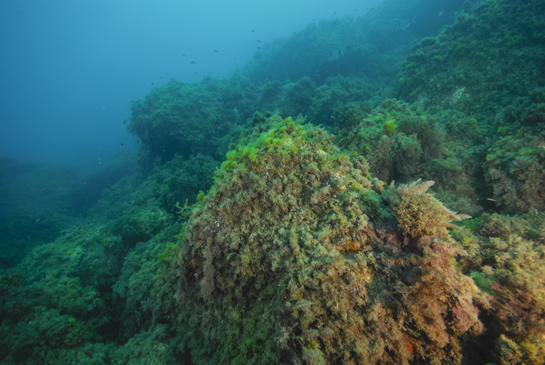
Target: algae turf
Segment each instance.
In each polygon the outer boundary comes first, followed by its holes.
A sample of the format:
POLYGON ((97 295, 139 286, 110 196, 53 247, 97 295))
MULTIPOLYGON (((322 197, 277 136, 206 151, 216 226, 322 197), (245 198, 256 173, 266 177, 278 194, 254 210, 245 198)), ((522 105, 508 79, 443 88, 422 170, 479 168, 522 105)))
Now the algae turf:
POLYGON ((531 209, 528 213, 512 216, 496 214, 484 214, 471 229, 463 228, 457 231, 453 235, 468 254, 459 261, 461 269, 470 275, 479 287, 489 298, 490 307, 484 308, 481 318, 488 331, 481 337, 476 339, 474 344, 488 361, 492 360, 502 364, 541 364, 545 362, 545 346, 542 335, 545 331, 545 305, 543 288, 545 284, 545 225, 542 212, 531 209))
POLYGON ((387 188, 380 180, 370 177, 367 162, 361 157, 343 154, 332 143, 333 137, 321 129, 288 118, 284 120, 276 116, 266 119, 256 114, 254 133, 230 152, 216 177, 216 182, 204 199, 195 207, 178 248, 164 268, 164 276, 178 278, 174 285, 178 307, 175 317, 180 333, 187 334, 182 345, 196 363, 266 364, 279 363, 403 363, 432 356, 436 359, 461 359, 459 337, 466 333, 479 334, 482 328, 474 301, 480 300, 479 292, 471 279, 456 269, 454 258, 459 252, 446 230, 450 220, 463 219, 450 211, 425 192, 430 183, 387 188), (406 211, 410 205, 412 211, 434 211, 435 219, 428 222, 427 229, 417 234, 412 228, 420 224, 406 211))
POLYGON ((464 185, 471 184, 481 206, 497 211, 511 212, 524 211, 533 208, 541 210, 545 207, 545 185, 543 127, 545 116, 543 102, 543 87, 545 76, 542 60, 545 56, 542 33, 545 28, 544 14, 545 8, 542 1, 482 1, 473 5, 466 3, 464 10, 458 14, 453 26, 447 26, 435 37, 424 38, 413 47, 398 76, 395 94, 398 98, 419 104, 421 109, 433 113, 438 110, 448 110, 457 111, 475 119, 484 140, 472 145, 473 158, 460 164, 451 159, 436 161, 436 168, 441 171, 457 167, 459 171, 458 180, 464 185), (467 174, 467 170, 473 173, 474 177, 462 181, 459 177, 467 174))
POLYGON ((493 189, 493 196, 497 205, 508 211, 527 211, 531 208, 541 210, 545 209, 545 125, 534 126, 521 128, 516 134, 499 137, 488 150, 483 165, 486 180, 490 183, 493 189))
POLYGON ((171 160, 177 153, 185 158, 199 153, 217 157, 223 155, 227 150, 218 150, 222 145, 222 139, 232 131, 245 124, 255 111, 256 89, 248 80, 235 74, 232 78, 219 80, 207 78, 197 84, 189 84, 172 80, 160 88, 155 88, 142 100, 131 102, 131 118, 127 130, 141 139, 141 146, 139 160, 140 165, 148 169, 171 160))
MULTIPOLYGON (((50 242, 59 236, 59 232, 78 223, 79 219, 73 216, 69 208, 71 201, 71 194, 78 181, 78 175, 76 169, 44 162, 20 162, 0 155, 0 257, 11 265, 16 265, 34 248, 46 243, 50 242)), ((4 269, 6 265, 1 265, 0 270, 4 269)))
POLYGON ((373 108, 369 103, 356 102, 348 103, 336 110, 335 130, 336 138, 335 143, 344 149, 355 152, 365 157, 373 174, 385 182, 395 181, 406 183, 418 177, 435 181, 434 187, 440 200, 456 210, 474 215, 483 211, 483 207, 479 204, 478 195, 479 180, 476 175, 479 170, 478 157, 482 152, 479 143, 482 138, 476 120, 454 110, 443 109, 425 113, 418 103, 409 104, 393 99, 388 99, 373 108))
POLYGON ((391 0, 384 0, 379 6, 369 9, 355 20, 348 16, 313 21, 304 28, 290 36, 264 45, 263 49, 255 53, 253 60, 240 70, 255 83, 263 83, 270 79, 284 81, 291 80, 295 81, 307 76, 320 87, 326 83, 329 78, 340 74, 344 76, 353 75, 365 82, 381 87, 388 87, 398 71, 400 62, 408 55, 412 41, 416 38, 433 35, 444 25, 452 22, 451 14, 460 8, 464 0, 453 0, 443 4, 432 0, 417 0, 409 2, 402 2, 391 0), (396 28, 401 18, 412 17, 418 14, 418 19, 426 19, 423 23, 415 22, 408 29, 401 31, 396 28), (442 9, 450 14, 441 17, 437 15, 442 9))
POLYGON ((453 25, 445 26, 437 36, 424 38, 412 48, 410 56, 403 63, 399 74, 395 93, 396 97, 409 102, 421 102, 425 108, 442 105, 493 120, 495 114, 505 111, 511 119, 521 118, 521 105, 526 103, 534 91, 543 85, 545 78, 542 61, 545 55, 542 36, 545 25, 543 14, 545 10, 543 2, 534 0, 525 2, 517 1, 480 1, 472 6, 469 2, 465 3, 464 10, 458 14, 453 25))
POLYGON ((391 25, 370 15, 364 21, 325 21, 289 38, 282 49, 272 49, 245 71, 253 80, 265 80, 269 65, 274 78, 293 78, 295 82, 270 80, 257 87, 240 75, 226 80, 206 78, 198 85, 172 81, 133 104, 129 130, 141 139, 140 163, 146 174, 126 176, 106 190, 91 210, 87 222, 68 229, 53 242, 34 248, 17 268, 0 275, 0 360, 7 364, 79 363, 244 364, 400 363, 541 364, 545 362, 544 242, 543 191, 545 90, 542 69, 542 1, 489 1, 466 5, 453 25, 414 46, 393 90, 386 86, 408 46, 400 44, 423 29, 412 26, 397 39, 391 25), (297 120, 258 113, 248 122, 254 110, 273 110, 285 115, 306 115, 314 124, 335 125, 335 135, 297 120), (341 58, 318 66, 320 49, 339 44, 343 46, 341 58), (311 59, 289 47, 313 35, 319 35, 311 59), (478 216, 486 208, 513 215, 485 213, 455 229, 451 221, 468 218, 445 207, 478 216), (349 44, 350 36, 362 30, 366 39, 349 44), (385 99, 395 94, 405 100, 385 99), (228 148, 241 135, 241 142, 228 148))
MULTIPOLYGON (((180 157, 154 170, 154 174, 145 178, 139 175, 125 177, 104 192, 101 200, 92 210, 87 222, 68 229, 54 241, 37 247, 29 253, 17 268, 7 270, 5 275, 0 276, 0 318, 2 322, 0 342, 0 362, 8 364, 79 363, 118 363, 132 357, 145 361, 175 362, 169 343, 168 333, 154 326, 147 331, 153 317, 144 300, 144 293, 150 293, 159 261, 157 255, 167 247, 167 242, 174 242, 180 230, 176 205, 178 199, 195 200, 199 188, 206 188, 213 183, 212 174, 216 165, 210 157, 197 156, 184 160, 180 157), (136 347, 149 342, 150 347, 140 354, 136 347)), ((157 318, 164 320, 165 315, 161 314, 157 318)))

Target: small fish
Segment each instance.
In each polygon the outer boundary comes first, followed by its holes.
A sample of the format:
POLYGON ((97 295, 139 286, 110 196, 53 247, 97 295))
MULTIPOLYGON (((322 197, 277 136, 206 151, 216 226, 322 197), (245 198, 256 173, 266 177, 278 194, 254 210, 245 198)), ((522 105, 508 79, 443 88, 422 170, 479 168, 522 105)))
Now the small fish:
POLYGON ((12 267, 14 266, 5 260, 0 258, 0 263, 1 263, 6 266, 8 267, 12 267))
POLYGON ((183 57, 186 57, 188 55, 184 54, 183 53, 183 57))
POLYGON ((333 12, 333 14, 338 14, 335 12, 333 12))
POLYGON ((258 39, 257 38, 257 42, 261 43, 262 42, 258 39))
POLYGON ((493 202, 497 202, 497 200, 495 199, 488 198, 486 199, 493 202))
POLYGON ((262 48, 258 46, 257 48, 260 49, 262 48))
POLYGON ((251 31, 255 33, 256 32, 252 29, 251 31))
POLYGON ((190 64, 195 64, 196 62, 195 61, 191 61, 190 64))
POLYGON ((121 146, 124 146, 123 142, 122 144, 121 142, 121 146))
POLYGON ((155 83, 151 83, 152 87, 154 84, 155 83))
POLYGON ((124 124, 128 121, 126 120, 124 120, 123 123, 124 124))
POLYGON ((342 54, 343 53, 339 50, 332 50, 334 51, 330 51, 330 56, 329 54, 328 61, 331 62, 337 60, 342 54))
POLYGON ((441 10, 438 14, 438 16, 442 16, 444 13, 445 12, 441 10))
POLYGON ((220 52, 218 50, 214 49, 213 51, 217 53, 220 52))
POLYGON ((416 16, 412 18, 414 19, 406 19, 399 21, 399 22, 396 28, 398 30, 406 30, 412 23, 416 24, 416 20, 415 22, 416 16))
POLYGON ((512 160, 512 163, 515 164, 515 165, 520 167, 521 166, 523 165, 518 161, 514 160, 512 160))
POLYGON ((162 77, 158 77, 161 79, 162 79, 162 77))
POLYGON ((34 224, 40 221, 40 218, 37 218, 31 223, 34 224))
POLYGON ((139 139, 136 143, 138 144, 140 141, 139 139))

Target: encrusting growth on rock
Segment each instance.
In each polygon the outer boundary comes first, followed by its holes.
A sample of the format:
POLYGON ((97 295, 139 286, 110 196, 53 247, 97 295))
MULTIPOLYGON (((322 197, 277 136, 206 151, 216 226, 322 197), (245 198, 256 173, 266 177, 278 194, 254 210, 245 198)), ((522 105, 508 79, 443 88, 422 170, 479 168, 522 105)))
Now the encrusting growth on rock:
POLYGON ((333 137, 319 128, 275 116, 268 118, 256 113, 253 121, 254 133, 228 154, 226 161, 216 175, 216 183, 196 207, 184 231, 178 252, 167 270, 179 278, 177 296, 180 310, 177 319, 187 335, 185 345, 194 361, 203 364, 341 363, 348 364, 408 363, 416 358, 459 363, 461 356, 458 338, 465 333, 479 334, 482 330, 474 300, 479 297, 479 291, 470 278, 465 276, 456 268, 454 256, 464 253, 455 246, 446 229, 449 219, 463 219, 444 207, 426 191, 430 183, 417 183, 399 188, 392 211, 389 201, 395 193, 382 182, 370 176, 365 158, 343 154, 332 143, 333 137), (430 208, 434 215, 424 229, 419 220, 430 208), (397 231, 397 226, 408 228, 397 231))
POLYGON ((398 187, 396 191, 397 196, 394 200, 394 210, 399 226, 403 233, 412 237, 419 237, 435 235, 441 235, 445 232, 445 228, 459 228, 450 222, 466 220, 472 217, 464 214, 460 215, 448 209, 439 201, 430 194, 425 192, 435 183, 432 181, 423 182, 419 179, 411 184, 403 184, 398 187))

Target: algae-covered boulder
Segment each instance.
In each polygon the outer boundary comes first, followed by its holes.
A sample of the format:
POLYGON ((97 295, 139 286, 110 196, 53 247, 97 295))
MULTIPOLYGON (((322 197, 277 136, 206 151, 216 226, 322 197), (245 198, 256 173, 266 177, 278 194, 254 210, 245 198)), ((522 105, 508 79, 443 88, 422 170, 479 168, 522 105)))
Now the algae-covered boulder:
POLYGON ((468 255, 458 262, 463 271, 471 276, 481 290, 491 294, 490 307, 483 313, 482 320, 487 330, 477 341, 486 362, 493 362, 499 364, 545 364, 545 222, 541 214, 533 208, 527 213, 514 216, 484 213, 481 217, 467 223, 468 228, 457 230, 452 236, 463 245, 468 255))
POLYGON ((452 109, 445 109, 425 112, 419 103, 409 104, 399 100, 387 99, 373 109, 369 103, 356 102, 348 103, 336 110, 335 131, 335 143, 340 147, 363 156, 369 164, 371 171, 379 178, 388 183, 392 181, 407 183, 419 178, 435 181, 434 189, 439 199, 452 208, 472 215, 479 214, 483 210, 478 194, 480 165, 477 158, 483 153, 479 143, 481 139, 476 120, 452 109))
POLYGON ((425 191, 430 183, 399 186, 397 190, 372 177, 364 157, 342 154, 332 143, 333 137, 321 129, 277 116, 266 118, 258 114, 254 118, 254 133, 226 155, 227 159, 217 173, 215 184, 196 206, 185 228, 180 244, 169 249, 171 258, 163 268, 165 277, 174 278, 178 313, 170 315, 184 339, 178 348, 184 349, 195 364, 302 364, 322 364, 329 363, 362 364, 385 363, 408 364, 411 359, 458 362, 461 358, 459 337, 465 333, 479 334, 482 330, 475 301, 482 296, 473 282, 456 268, 455 256, 461 253, 447 232, 448 221, 462 218, 444 207, 425 191), (401 202, 412 211, 434 207, 440 215, 429 221, 423 234, 404 234, 403 225, 411 225, 410 219, 398 209, 401 202), (395 219, 399 214, 406 219, 402 222, 395 219), (417 194, 419 199, 408 199, 417 194))
POLYGON ((143 99, 131 103, 131 117, 127 130, 141 140, 139 164, 147 169, 170 161, 177 154, 185 158, 200 153, 213 156, 218 155, 223 155, 226 151, 223 140, 231 133, 237 130, 237 125, 244 125, 254 112, 257 90, 247 79, 236 74, 228 79, 218 79, 206 78, 196 85, 170 80, 167 84, 153 90, 143 99))

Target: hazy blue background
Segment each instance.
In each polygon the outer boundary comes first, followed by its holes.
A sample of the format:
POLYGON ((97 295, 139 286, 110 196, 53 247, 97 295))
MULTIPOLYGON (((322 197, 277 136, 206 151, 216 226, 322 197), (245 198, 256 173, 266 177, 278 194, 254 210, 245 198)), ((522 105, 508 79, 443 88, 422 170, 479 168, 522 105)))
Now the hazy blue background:
POLYGON ((0 4, 0 81, 0 154, 20 160, 46 161, 77 166, 84 172, 99 167, 100 162, 116 151, 134 147, 135 140, 125 129, 122 121, 130 117, 129 101, 142 98, 153 88, 167 82, 170 77, 189 82, 198 81, 205 75, 227 77, 251 58, 259 44, 290 35, 316 19, 350 16, 357 18, 381 0, 235 0, 202 0, 186 1, 160 0, 148 1, 128 0, 58 1, 25 1, 3 0, 0 4))

